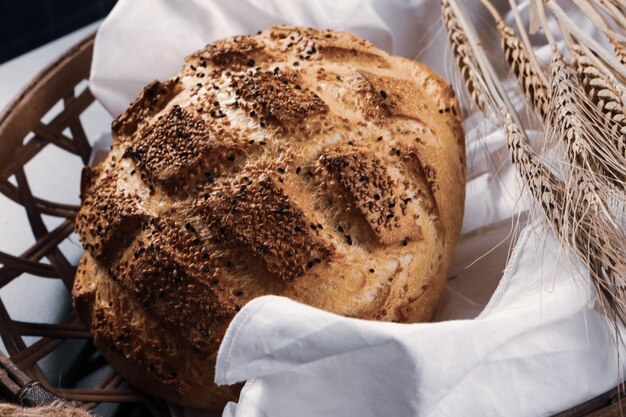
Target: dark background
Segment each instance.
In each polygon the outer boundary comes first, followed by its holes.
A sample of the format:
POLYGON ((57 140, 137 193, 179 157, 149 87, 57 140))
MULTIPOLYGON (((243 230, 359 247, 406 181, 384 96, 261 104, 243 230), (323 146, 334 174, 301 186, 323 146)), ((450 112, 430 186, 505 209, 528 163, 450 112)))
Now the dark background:
POLYGON ((0 63, 4 62, 38 47, 106 16, 115 4, 117 0, 0 0, 0 63))

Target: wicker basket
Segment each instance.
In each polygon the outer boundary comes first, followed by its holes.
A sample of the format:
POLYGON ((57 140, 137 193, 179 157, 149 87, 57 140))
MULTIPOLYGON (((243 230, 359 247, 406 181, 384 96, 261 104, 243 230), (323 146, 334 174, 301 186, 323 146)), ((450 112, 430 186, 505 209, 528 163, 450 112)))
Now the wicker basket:
MULTIPOLYGON (((76 93, 89 74, 94 39, 93 35, 82 41, 45 69, 22 91, 0 117, 0 193, 23 207, 36 242, 21 254, 0 253, 0 288, 25 276, 34 276, 61 280, 67 291, 71 289, 75 267, 59 248, 73 233, 73 220, 78 207, 37 197, 31 192, 24 165, 38 162, 33 158, 49 144, 78 156, 84 164, 89 160, 93 138, 88 138, 79 118, 95 100, 86 87, 76 93), (56 217, 61 221, 57 227, 49 231, 41 215, 56 217), (41 121, 59 101, 63 103, 62 110, 47 122, 41 121)), ((102 415, 141 415, 168 416, 167 408, 163 402, 151 398, 129 387, 118 374, 111 370, 91 342, 89 333, 72 313, 57 323, 31 323, 13 319, 0 298, 0 332, 8 357, 0 352, 0 394, 7 401, 28 406, 46 405, 56 400, 77 402, 78 406, 102 415), (63 354, 62 359, 67 362, 62 386, 60 375, 46 374, 40 364, 69 342, 77 344, 74 355, 63 354), (84 387, 86 376, 91 376, 91 386, 84 387)), ((623 406, 626 410, 626 401, 618 401, 624 393, 616 389, 559 415, 560 416, 619 416, 623 406)), ((49 303, 60 303, 56 292, 49 303)), ((20 294, 20 300, 28 301, 28 294, 20 294)), ((36 172, 45 172, 49 167, 42 167, 36 172)), ((69 303, 67 296, 62 302, 69 303)))

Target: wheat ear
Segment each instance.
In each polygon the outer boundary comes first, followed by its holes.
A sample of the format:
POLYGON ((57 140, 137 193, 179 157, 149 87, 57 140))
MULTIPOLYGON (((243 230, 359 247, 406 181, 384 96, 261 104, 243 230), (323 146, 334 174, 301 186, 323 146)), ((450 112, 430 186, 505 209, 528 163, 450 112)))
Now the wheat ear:
POLYGON ((555 50, 550 68, 551 81, 550 86, 550 113, 548 117, 548 136, 552 136, 563 141, 566 149, 570 167, 570 173, 575 180, 573 184, 581 190, 577 197, 587 200, 601 210, 603 214, 610 217, 606 203, 611 195, 604 180, 604 176, 614 170, 619 170, 611 153, 606 151, 608 139, 603 135, 599 135, 590 125, 596 121, 588 119, 594 116, 582 113, 581 108, 584 103, 579 103, 580 96, 576 92, 579 87, 572 69, 565 61, 562 54, 555 50))
POLYGON ((622 65, 626 66, 626 45, 618 40, 611 36, 609 36, 608 39, 615 52, 617 58, 622 65))
MULTIPOLYGON (((622 92, 613 77, 595 62, 580 45, 575 44, 570 46, 573 59, 573 64, 581 84, 588 98, 602 116, 602 126, 605 130, 607 137, 611 139, 607 146, 612 147, 619 160, 614 164, 626 171, 626 119, 624 113, 625 105, 622 92)), ((621 175, 623 180, 626 173, 622 171, 621 175)))
POLYGON ((508 27, 500 20, 497 25, 502 37, 502 45, 506 60, 511 70, 518 80, 520 86, 534 110, 541 116, 542 120, 546 118, 548 110, 548 89, 541 75, 541 70, 534 65, 525 46, 515 34, 512 28, 508 27))
POLYGON ((468 40, 461 28, 448 0, 440 0, 442 8, 442 15, 445 26, 447 30, 448 37, 452 51, 454 57, 458 68, 465 83, 466 89, 471 98, 480 111, 484 112, 487 104, 484 100, 484 95, 480 92, 485 88, 482 84, 482 81, 476 75, 476 69, 478 66, 468 48, 468 40))
POLYGON ((482 4, 488 9, 495 21, 502 40, 501 45, 508 65, 511 72, 515 75, 522 90, 534 110, 544 119, 547 111, 547 81, 534 57, 528 51, 526 44, 517 36, 512 28, 507 26, 496 9, 489 0, 481 0, 482 4))

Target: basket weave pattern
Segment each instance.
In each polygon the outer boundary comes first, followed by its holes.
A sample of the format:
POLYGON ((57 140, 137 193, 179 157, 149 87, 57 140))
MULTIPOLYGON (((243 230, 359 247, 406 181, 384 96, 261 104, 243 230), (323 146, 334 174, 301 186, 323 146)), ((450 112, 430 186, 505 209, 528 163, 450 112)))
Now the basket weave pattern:
MULTIPOLYGON (((79 156, 84 165, 88 163, 92 149, 79 117, 95 100, 87 87, 75 93, 78 85, 88 77, 91 62, 94 39, 92 35, 81 42, 44 70, 29 84, 0 117, 0 192, 15 203, 23 206, 36 242, 21 254, 11 254, 0 251, 0 289, 25 274, 62 281, 67 291, 71 289, 76 268, 59 249, 59 245, 73 232, 77 206, 39 198, 32 193, 24 166, 48 145, 79 156), (48 230, 41 215, 53 216, 63 220, 55 229, 48 230), (47 123, 41 120, 61 100, 64 108, 47 123)), ((68 339, 82 339, 86 341, 81 356, 83 362, 72 365, 83 375, 102 367, 103 359, 93 360, 97 352, 90 341, 91 336, 73 312, 58 323, 34 323, 15 320, 10 315, 4 303, 0 299, 0 335, 8 355, 0 354, 0 393, 7 401, 28 406, 43 406, 59 400, 78 402, 81 408, 91 410, 100 402, 125 403, 144 403, 157 416, 166 415, 164 405, 124 385, 121 377, 111 369, 90 388, 59 388, 57 383, 48 379, 38 364, 68 339), (29 346, 25 337, 40 338, 29 346)))

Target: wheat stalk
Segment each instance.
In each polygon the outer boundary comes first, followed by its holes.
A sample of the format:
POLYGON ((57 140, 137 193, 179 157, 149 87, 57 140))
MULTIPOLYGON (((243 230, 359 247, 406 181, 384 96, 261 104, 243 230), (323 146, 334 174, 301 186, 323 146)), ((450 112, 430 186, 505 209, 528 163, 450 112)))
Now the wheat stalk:
MULTIPOLYGON (((474 89, 473 93, 484 103, 492 103, 493 108, 501 110, 502 120, 505 129, 510 160, 532 196, 541 209, 560 242, 567 251, 576 255, 588 268, 596 289, 601 296, 599 301, 608 308, 606 313, 616 320, 626 324, 626 305, 624 301, 624 280, 626 276, 626 258, 623 229, 616 228, 605 205, 602 184, 596 177, 596 150, 593 134, 581 124, 587 115, 578 108, 579 97, 573 71, 559 53, 553 63, 547 105, 538 104, 546 116, 545 121, 549 132, 565 139, 570 168, 565 183, 553 174, 534 150, 510 102, 474 32, 472 26, 468 24, 456 0, 443 1, 445 20, 455 22, 454 28, 456 32, 454 38, 448 33, 452 45, 459 38, 464 40, 463 59, 456 56, 457 65, 461 65, 466 59, 474 64, 474 77, 482 77, 481 89, 474 89)), ((522 43, 510 38, 504 41, 508 50, 507 59, 518 79, 524 78, 522 85, 528 97, 537 100, 525 86, 529 71, 522 67, 533 61, 530 56, 521 57, 519 50, 528 51, 522 43)), ((500 31, 505 35, 511 35, 505 30, 500 31)), ((458 48, 453 48, 453 52, 458 54, 458 48)))

